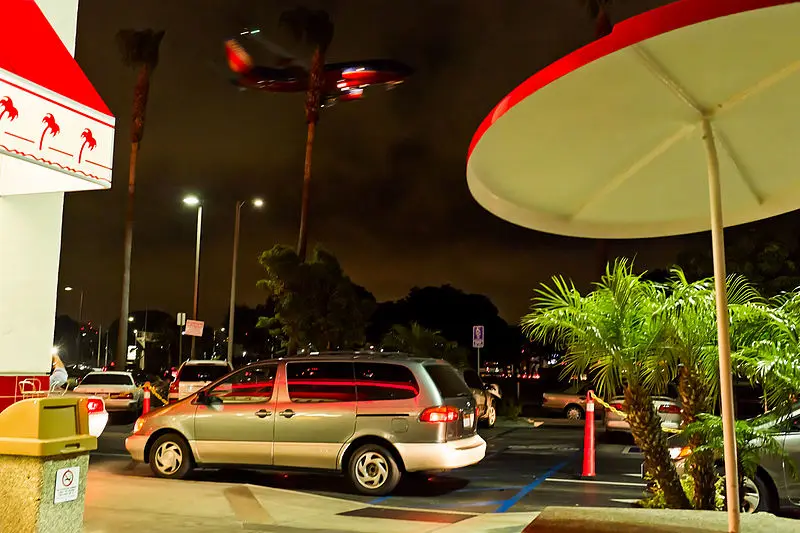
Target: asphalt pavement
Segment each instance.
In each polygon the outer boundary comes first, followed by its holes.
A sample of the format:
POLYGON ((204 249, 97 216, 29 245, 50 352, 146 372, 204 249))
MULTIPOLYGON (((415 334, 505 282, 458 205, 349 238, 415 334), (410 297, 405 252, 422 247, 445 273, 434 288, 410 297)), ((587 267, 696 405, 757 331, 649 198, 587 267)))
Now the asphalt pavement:
MULTIPOLYGON (((403 481, 393 495, 380 498, 367 497, 354 493, 342 477, 329 475, 246 471, 233 469, 197 471, 193 476, 195 480, 225 483, 245 483, 267 487, 293 490, 369 504, 393 507, 476 513, 495 513, 539 511, 548 506, 628 507, 642 497, 644 485, 639 475, 642 458, 630 439, 619 439, 613 443, 606 443, 600 434, 596 455, 596 478, 581 479, 583 425, 564 425, 562 420, 545 420, 537 427, 500 427, 480 431, 488 445, 486 458, 477 465, 439 475, 418 476, 403 481)), ((124 447, 124 439, 132 429, 132 425, 109 425, 99 440, 98 450, 92 454, 92 468, 146 477, 152 476, 147 465, 132 465, 124 447)))

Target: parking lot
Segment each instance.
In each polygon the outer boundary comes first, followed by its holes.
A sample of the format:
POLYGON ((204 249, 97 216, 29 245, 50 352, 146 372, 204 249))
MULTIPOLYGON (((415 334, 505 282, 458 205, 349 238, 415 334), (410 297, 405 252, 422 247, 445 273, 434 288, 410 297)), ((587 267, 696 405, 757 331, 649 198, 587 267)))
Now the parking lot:
MULTIPOLYGON (((373 498, 356 494, 349 489, 343 478, 335 476, 229 470, 207 470, 195 472, 193 478, 200 481, 244 483, 306 492, 384 506, 477 513, 499 513, 515 511, 537 511, 547 506, 564 505, 627 507, 641 497, 644 485, 639 475, 642 458, 630 441, 620 438, 618 443, 606 443, 600 438, 597 448, 597 476, 592 479, 581 479, 583 425, 556 419, 544 419, 538 427, 501 427, 480 431, 488 445, 486 458, 478 465, 444 474, 405 480, 391 496, 373 498)), ((115 471, 125 475, 150 476, 149 468, 143 465, 132 467, 124 448, 124 439, 131 429, 130 425, 108 427, 92 459, 93 468, 115 471)))

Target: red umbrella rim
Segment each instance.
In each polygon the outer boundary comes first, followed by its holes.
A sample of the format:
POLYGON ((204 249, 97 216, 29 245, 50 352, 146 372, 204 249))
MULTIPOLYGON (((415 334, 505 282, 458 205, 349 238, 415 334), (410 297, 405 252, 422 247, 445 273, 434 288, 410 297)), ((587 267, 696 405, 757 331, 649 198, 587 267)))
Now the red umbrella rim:
POLYGON ((597 60, 633 45, 672 31, 707 21, 749 11, 795 3, 800 0, 680 0, 675 2, 628 19, 614 26, 613 32, 609 35, 580 48, 536 73, 510 92, 504 99, 500 101, 484 119, 473 136, 467 156, 468 161, 482 137, 501 117, 532 94, 561 78, 597 60))

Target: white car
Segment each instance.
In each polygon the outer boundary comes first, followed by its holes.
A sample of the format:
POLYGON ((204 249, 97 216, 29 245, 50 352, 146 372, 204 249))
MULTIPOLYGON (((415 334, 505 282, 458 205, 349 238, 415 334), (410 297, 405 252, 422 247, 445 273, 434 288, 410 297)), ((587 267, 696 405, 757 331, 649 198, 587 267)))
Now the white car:
MULTIPOLYGON (((672 429, 679 429, 682 421, 682 409, 680 403, 672 398, 664 396, 653 396, 652 401, 661 420, 662 427, 672 429)), ((630 433, 630 427, 627 421, 610 410, 606 409, 604 419, 604 428, 606 433, 615 432, 623 432, 630 433)), ((619 396, 612 399, 609 404, 616 409, 624 412, 624 397, 619 396)))
POLYGON ((103 399, 107 412, 124 412, 137 413, 142 409, 143 395, 143 390, 137 386, 131 373, 118 371, 106 371, 104 372, 91 372, 84 377, 72 392, 79 394, 96 396, 103 399))
POLYGON ((169 402, 174 402, 182 399, 201 389, 212 382, 224 376, 233 370, 231 366, 225 361, 221 360, 188 360, 181 365, 178 370, 174 379, 169 388, 169 402))

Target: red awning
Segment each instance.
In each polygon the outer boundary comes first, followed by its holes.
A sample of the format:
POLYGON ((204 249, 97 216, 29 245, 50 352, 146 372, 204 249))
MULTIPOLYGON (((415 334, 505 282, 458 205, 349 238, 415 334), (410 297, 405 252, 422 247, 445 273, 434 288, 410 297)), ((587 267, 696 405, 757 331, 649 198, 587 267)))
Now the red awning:
POLYGON ((34 0, 2 0, 2 11, 3 27, 0 33, 0 68, 5 70, 106 115, 111 115, 110 111, 48 21, 34 0))

